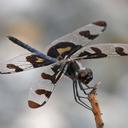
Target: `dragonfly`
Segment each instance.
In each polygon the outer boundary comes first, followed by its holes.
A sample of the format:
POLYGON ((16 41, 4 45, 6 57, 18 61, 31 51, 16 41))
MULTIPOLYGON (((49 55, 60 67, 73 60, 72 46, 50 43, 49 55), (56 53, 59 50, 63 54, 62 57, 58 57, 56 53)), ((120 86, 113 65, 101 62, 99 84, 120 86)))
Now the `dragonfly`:
POLYGON ((83 66, 80 62, 80 60, 84 60, 104 58, 112 56, 128 56, 128 44, 122 43, 106 43, 96 44, 92 44, 90 43, 106 30, 107 24, 105 21, 98 21, 91 23, 80 28, 66 35, 59 38, 51 43, 48 47, 46 51, 48 52, 44 53, 32 47, 12 36, 8 36, 9 40, 18 45, 24 48, 29 51, 29 53, 21 55, 0 64, 0 74, 3 75, 17 73, 22 72, 33 69, 38 68, 42 71, 39 75, 38 79, 38 83, 35 83, 35 84, 30 90, 28 101, 28 106, 31 108, 39 108, 45 105, 51 96, 58 82, 63 76, 67 76, 72 81, 74 98, 77 103, 86 108, 90 110, 91 110, 91 107, 83 100, 86 99, 88 94, 88 90, 92 89, 94 88, 89 85, 93 78, 93 72, 90 68, 86 67, 83 66), (83 94, 85 95, 81 95, 81 91, 83 94))

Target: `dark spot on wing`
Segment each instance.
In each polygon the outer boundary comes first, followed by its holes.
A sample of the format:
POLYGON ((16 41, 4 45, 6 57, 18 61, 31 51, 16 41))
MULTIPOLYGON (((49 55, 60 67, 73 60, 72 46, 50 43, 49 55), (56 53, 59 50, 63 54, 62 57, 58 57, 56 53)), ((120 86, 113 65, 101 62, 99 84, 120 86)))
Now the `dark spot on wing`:
POLYGON ((96 39, 94 38, 98 37, 98 34, 94 35, 89 32, 91 31, 86 30, 88 31, 83 31, 79 32, 80 35, 85 37, 86 38, 90 39, 91 40, 96 39))
POLYGON ((20 72, 24 70, 18 66, 17 66, 13 64, 7 64, 7 68, 11 69, 15 69, 15 72, 20 72))
POLYGON ((79 45, 75 45, 74 43, 70 42, 57 42, 59 43, 49 48, 47 54, 48 56, 59 59, 62 59, 66 56, 70 56, 83 46, 79 45))
POLYGON ((102 51, 99 48, 96 47, 91 47, 91 49, 94 51, 94 53, 90 53, 91 52, 85 51, 79 54, 79 57, 84 57, 84 59, 92 59, 92 58, 104 58, 104 57, 107 57, 107 55, 106 54, 102 53, 102 51), (85 56, 85 57, 84 57, 85 56))
POLYGON ((98 26, 104 27, 105 28, 101 31, 104 31, 106 29, 107 25, 108 24, 104 21, 99 21, 92 23, 98 26))
POLYGON ((42 106, 47 103, 46 102, 45 100, 41 105, 33 101, 29 100, 28 103, 29 107, 32 108, 37 108, 42 106))
POLYGON ((55 84, 57 82, 55 80, 56 76, 55 75, 51 75, 44 73, 41 74, 41 75, 43 79, 49 80, 53 83, 51 84, 55 84))
POLYGON ((41 89, 39 89, 35 91, 36 93, 36 94, 40 95, 44 94, 47 98, 49 98, 52 92, 47 90, 41 89))
POLYGON ((51 84, 54 84, 58 81, 61 76, 63 72, 63 70, 61 71, 59 70, 61 66, 62 65, 56 65, 52 67, 51 68, 52 72, 53 70, 53 74, 51 75, 47 73, 49 72, 45 73, 43 72, 41 75, 42 78, 48 80, 49 80, 53 83, 51 84))
POLYGON ((125 56, 128 55, 128 53, 125 53, 123 48, 121 47, 115 47, 115 52, 121 56, 125 56))
POLYGON ((61 66, 61 64, 57 64, 53 66, 52 69, 54 72, 58 71, 61 66))
POLYGON ((98 26, 101 26, 106 27, 107 25, 108 24, 104 21, 99 21, 92 23, 96 25, 98 26))
POLYGON ((102 54, 103 54, 101 50, 102 49, 100 49, 96 47, 91 47, 92 50, 99 55, 102 54))
POLYGON ((36 68, 39 67, 51 64, 48 60, 46 60, 43 58, 37 55, 29 55, 31 56, 27 56, 26 59, 26 60, 32 64, 32 66, 36 68))

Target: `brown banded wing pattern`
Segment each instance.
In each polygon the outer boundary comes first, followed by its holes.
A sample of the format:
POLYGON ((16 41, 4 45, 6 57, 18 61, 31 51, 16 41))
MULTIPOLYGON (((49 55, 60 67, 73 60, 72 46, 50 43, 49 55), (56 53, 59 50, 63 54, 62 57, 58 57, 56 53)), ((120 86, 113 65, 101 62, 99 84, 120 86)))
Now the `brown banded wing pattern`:
MULTIPOLYGON (((52 42, 47 50, 47 55, 56 58, 64 58, 66 54, 67 55, 71 53, 71 54, 75 52, 83 46, 81 45, 84 45, 88 43, 100 35, 106 28, 106 22, 102 21, 98 21, 84 26, 76 30, 71 33, 64 36, 52 42)), ((25 70, 29 70, 31 69, 40 67, 49 65, 52 62, 48 61, 35 53, 26 53, 28 54, 24 54, 11 59, 11 60, 4 62, 0 64, 0 73, 3 74, 8 74, 25 71, 25 70)))
POLYGON ((95 39, 101 34, 105 31, 107 25, 106 22, 102 21, 96 21, 98 22, 94 22, 90 24, 84 26, 64 36, 59 38, 51 43, 47 49, 47 55, 52 57, 57 58, 61 57, 63 58, 68 55, 70 56, 71 55, 81 48, 82 47, 86 45, 90 42, 95 39))
POLYGON ((128 56, 128 44, 114 43, 107 43, 105 44, 99 44, 89 45, 85 47, 83 47, 71 56, 73 57, 71 58, 86 59, 92 59, 108 57, 117 56, 128 56))
POLYGON ((36 81, 35 85, 32 86, 29 93, 28 104, 30 108, 37 108, 43 106, 45 103, 46 105, 46 103, 50 97, 55 87, 57 81, 61 78, 63 74, 63 69, 61 72, 59 69, 60 66, 59 65, 48 65, 50 66, 46 66, 45 69, 44 67, 42 73, 40 74, 38 74, 38 84, 36 81), (56 68, 56 71, 54 71, 54 68, 56 68), (57 66, 57 68, 55 67, 57 66))
MULTIPOLYGON (((73 82, 73 86, 74 98, 76 102, 86 108, 91 109, 86 103, 83 99, 87 94, 86 90, 91 89, 88 84, 93 78, 93 73, 91 69, 84 67, 80 66, 79 62, 77 61, 84 59, 94 59, 103 58, 111 56, 128 56, 128 44, 115 43, 97 44, 93 44, 89 45, 90 42, 95 39, 102 33, 105 31, 107 25, 105 21, 97 21, 82 27, 52 42, 47 49, 47 57, 50 57, 55 59, 54 63, 50 61, 50 59, 45 58, 37 53, 28 53, 14 58, 1 64, 0 65, 0 74, 8 74, 17 73, 32 69, 38 68, 42 71, 38 75, 38 83, 33 83, 33 85, 30 91, 29 95, 28 104, 30 108, 38 108, 46 104, 52 93, 59 79, 64 75, 65 75, 70 78, 73 82), (83 96, 80 95, 81 91, 85 95, 83 96)), ((11 37, 11 41, 15 41, 16 44, 17 39, 11 37)), ((23 45, 23 47, 27 46, 27 47, 30 52, 28 45, 23 45)), ((22 44, 21 41, 20 44, 22 44)), ((33 48, 32 51, 34 51, 33 48)))

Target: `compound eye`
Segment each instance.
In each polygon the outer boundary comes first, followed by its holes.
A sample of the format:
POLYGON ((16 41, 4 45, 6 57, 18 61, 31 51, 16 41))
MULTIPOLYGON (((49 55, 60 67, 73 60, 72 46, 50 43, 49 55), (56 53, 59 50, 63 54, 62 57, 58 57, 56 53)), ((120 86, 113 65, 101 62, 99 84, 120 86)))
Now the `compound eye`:
POLYGON ((78 78, 83 84, 87 84, 93 79, 93 75, 92 70, 87 68, 88 69, 80 70, 78 73, 78 78))
POLYGON ((82 77, 83 77, 87 76, 87 72, 84 70, 82 71, 80 71, 81 78, 82 77))
POLYGON ((92 79, 92 75, 89 75, 85 78, 88 80, 92 79))
POLYGON ((91 76, 89 76, 85 79, 84 84, 88 84, 93 78, 92 74, 91 76))

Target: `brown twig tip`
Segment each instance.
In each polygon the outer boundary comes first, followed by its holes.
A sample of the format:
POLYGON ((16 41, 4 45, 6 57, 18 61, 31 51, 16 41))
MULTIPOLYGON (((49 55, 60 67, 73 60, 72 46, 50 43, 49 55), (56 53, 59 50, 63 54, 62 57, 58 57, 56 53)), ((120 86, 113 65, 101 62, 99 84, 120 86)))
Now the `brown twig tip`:
POLYGON ((93 90, 89 93, 88 98, 89 101, 92 107, 92 111, 94 115, 96 124, 96 128, 103 128, 104 124, 102 118, 101 117, 102 113, 101 113, 99 104, 96 96, 97 96, 96 90, 97 92, 97 86, 101 83, 97 83, 99 84, 96 84, 93 90))

